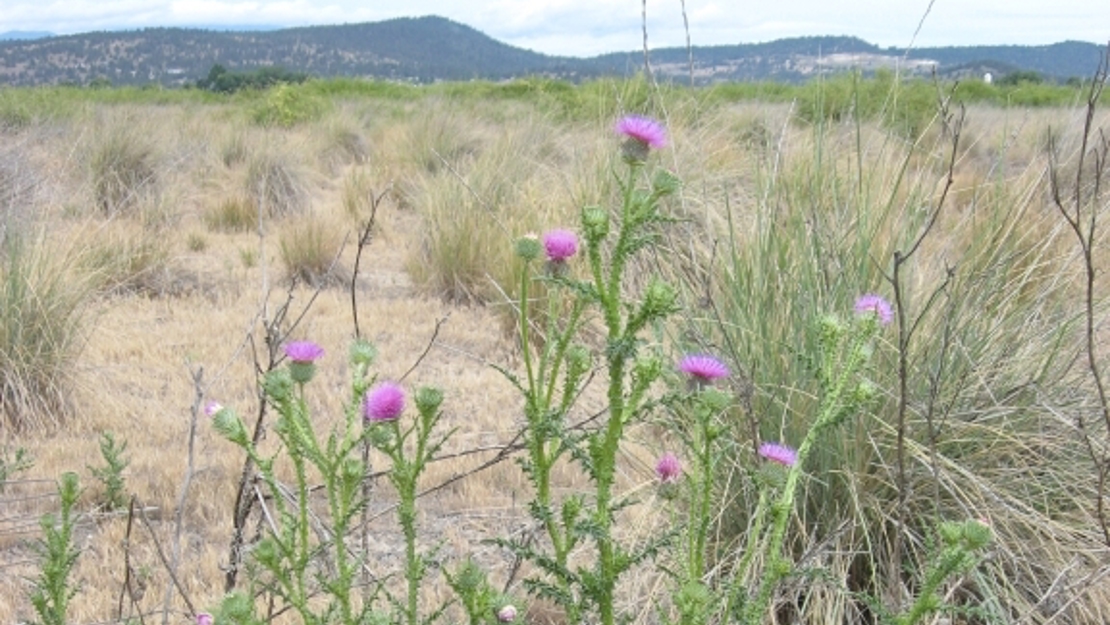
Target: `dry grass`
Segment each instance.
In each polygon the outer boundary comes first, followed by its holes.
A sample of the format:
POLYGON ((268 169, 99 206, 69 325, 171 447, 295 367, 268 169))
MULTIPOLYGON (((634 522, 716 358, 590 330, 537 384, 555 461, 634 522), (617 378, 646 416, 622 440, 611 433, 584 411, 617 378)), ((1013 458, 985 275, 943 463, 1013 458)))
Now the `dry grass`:
MULTIPOLYGON (((57 398, 76 408, 34 432, 0 429, 0 450, 24 445, 36 460, 0 497, 0 623, 30 618, 23 579, 34 567, 21 541, 35 534, 35 518, 52 509, 51 481, 64 471, 77 471, 91 485, 86 466, 98 464, 97 433, 109 429, 128 444, 127 488, 145 505, 162 549, 184 548, 179 577, 196 608, 211 607, 221 596, 235 486, 243 460, 203 422, 197 424, 192 484, 182 507, 182 536, 175 538, 173 518, 186 468, 193 396, 189 371, 204 367, 204 394, 251 416, 258 409, 251 346, 262 347, 258 316, 274 317, 285 298, 281 269, 319 281, 333 260, 353 270, 353 246, 338 250, 354 213, 365 216, 367 192, 395 189, 378 213, 379 229, 360 267, 356 288, 361 326, 382 353, 376 368, 385 379, 404 376, 445 318, 430 353, 404 382, 444 387, 447 425, 459 428, 449 452, 504 445, 521 425, 518 396, 488 364, 516 367, 515 347, 505 334, 500 306, 459 306, 459 302, 500 305, 519 281, 510 242, 526 232, 576 225, 579 207, 612 199, 610 118, 569 123, 517 102, 480 106, 425 99, 379 115, 375 103, 364 104, 366 123, 360 122, 354 104, 332 107, 322 120, 289 128, 249 128, 222 108, 171 111, 184 129, 204 126, 204 134, 151 130, 156 147, 124 131, 122 117, 134 128, 164 127, 167 106, 93 110, 35 146, 29 162, 48 162, 72 173, 57 192, 30 195, 3 191, 11 163, 0 152, 0 194, 51 219, 44 250, 87 252, 84 278, 103 276, 115 297, 80 299, 77 311, 96 320, 63 372, 74 379, 57 398), (162 225, 111 217, 137 204, 164 206, 151 192, 178 200, 162 225), (169 298, 166 288, 133 286, 169 267, 195 284, 169 298), (93 128, 110 140, 100 157, 82 138, 93 128), (91 196, 106 215, 72 208, 91 196), (178 233, 203 232, 204 246, 178 233), (94 233, 90 240, 67 236, 77 229, 94 233), (213 137, 212 145, 196 146, 197 136, 213 137)), ((830 155, 825 186, 813 184, 818 146, 810 129, 789 123, 789 107, 747 104, 701 112, 693 102, 677 101, 668 110, 673 144, 660 157, 686 179, 686 194, 670 208, 684 220, 663 234, 665 250, 688 265, 655 257, 638 271, 690 276, 715 247, 719 258, 730 206, 737 246, 750 249, 769 226, 756 209, 773 174, 785 180, 776 219, 785 219, 791 205, 823 217, 840 214, 843 185, 856 180, 847 126, 824 147, 830 155)), ((1053 217, 1037 192, 1040 146, 1046 124, 1069 125, 1074 111, 1007 112, 973 109, 954 203, 915 280, 925 284, 943 270, 947 252, 978 241, 985 207, 1023 201, 1026 211, 1008 218, 1015 250, 1024 250, 998 279, 1014 285, 1012 308, 1052 286, 1037 268, 1067 260, 1068 246, 1051 242, 1053 217)), ((97 514, 83 520, 72 623, 104 622, 115 618, 128 544, 131 565, 148 590, 135 604, 144 611, 161 611, 170 582, 150 532, 139 522, 126 543, 127 517, 97 514)), ((509 564, 478 539, 490 533, 521 530, 527 488, 515 464, 504 463, 441 491, 426 501, 427 545, 443 539, 445 559, 473 551, 493 567, 495 580, 503 580, 509 564)), ((1026 509, 1017 510, 989 570, 1020 566, 1045 586, 1065 571, 1074 585, 1093 568, 1073 546, 1088 543, 1088 501, 1044 525, 1026 509)), ((329 350, 310 398, 322 419, 337 413, 347 379, 343 356, 353 328, 348 292, 329 287, 316 296, 302 285, 293 291, 290 321, 311 301, 293 336, 314 339, 329 350)), ((1004 457, 1007 465, 981 474, 988 486, 969 496, 989 512, 996 487, 1044 468, 1020 464, 1028 451, 1009 438, 1016 415, 1000 408, 984 421, 962 424, 950 436, 953 475, 976 471, 1004 457)), ((876 128, 865 127, 870 181, 860 205, 896 196, 874 254, 897 244, 896 224, 917 201, 930 198, 938 171, 928 158, 912 166, 918 196, 893 189, 883 165, 902 149, 876 128)), ((649 489, 651 459, 662 446, 657 430, 644 429, 621 460, 623 488, 644 493, 644 505, 628 511, 630 534, 646 533, 658 523, 649 489)), ((1110 597, 1093 585, 1068 608, 1069 622, 1104 622, 1110 597)), ((436 464, 427 478, 430 486, 465 471, 496 452, 490 451, 436 464)), ((840 619, 834 585, 807 591, 814 618, 840 619)), ((773 300, 797 285, 797 275, 768 274, 765 297, 773 300)), ((383 532, 371 548, 376 560, 395 564, 397 548, 383 532)), ((1054 457, 1070 450, 1066 421, 1050 431, 1054 457)), ((646 575, 627 590, 642 598, 659 591, 646 575)), ((171 622, 187 622, 182 598, 170 592, 171 622)), ((825 550, 854 549, 858 537, 848 532, 825 550)), ((587 395, 579 419, 602 407, 598 398, 587 395)), ((1046 503, 1058 485, 1039 483, 1036 498, 1046 503)), ((559 477, 564 490, 580 485, 569 469, 559 477)), ((844 574, 847 559, 834 559, 829 575, 844 574)), ((882 474, 855 486, 886 488, 882 474)), ((374 501, 379 510, 392 502, 384 487, 374 501)), ((391 525, 388 513, 374 525, 381 532, 391 525)), ((915 448, 914 461, 925 464, 928 455, 915 448)))

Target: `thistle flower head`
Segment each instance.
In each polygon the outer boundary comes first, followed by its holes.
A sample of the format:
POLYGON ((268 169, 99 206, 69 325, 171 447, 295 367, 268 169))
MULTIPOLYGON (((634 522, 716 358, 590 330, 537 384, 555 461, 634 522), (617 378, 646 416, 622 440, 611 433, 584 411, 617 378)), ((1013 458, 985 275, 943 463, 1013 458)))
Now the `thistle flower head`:
POLYGON ((758 455, 769 461, 777 463, 787 467, 792 467, 797 461, 797 452, 790 447, 782 444, 770 442, 765 442, 760 445, 758 449, 758 455))
POLYGON ((210 401, 205 404, 204 409, 205 415, 209 417, 214 417, 218 413, 224 409, 223 405, 215 401, 210 401))
POLYGON ((405 396, 403 390, 397 383, 387 381, 378 384, 367 392, 364 397, 363 406, 364 419, 369 422, 382 422, 395 420, 405 408, 405 396))
POLYGON ((856 300, 854 308, 857 315, 863 315, 872 314, 876 315, 881 325, 889 325, 893 319, 893 310, 891 304, 882 297, 876 294, 866 294, 861 296, 856 300))
POLYGON ((294 341, 284 345, 284 353, 290 360, 296 363, 313 363, 324 355, 324 349, 317 343, 310 341, 294 341))
POLYGON ((707 385, 715 380, 730 376, 730 371, 726 365, 714 357, 702 354, 694 354, 685 356, 679 363, 679 370, 691 377, 691 379, 703 385, 707 385))
POLYGON ((655 471, 660 482, 664 484, 674 483, 680 478, 682 471, 681 463, 678 457, 672 452, 665 452, 659 459, 656 464, 655 471))
POLYGON ((558 263, 563 262, 577 253, 578 249, 578 239, 576 234, 570 230, 560 229, 557 229, 546 232, 543 236, 543 246, 549 261, 558 263))
POLYGON ((646 148, 657 149, 664 147, 667 141, 666 130, 662 125, 653 119, 646 117, 634 115, 622 117, 616 124, 616 131, 622 135, 641 144, 646 148))
POLYGON ((196 625, 213 625, 214 619, 212 615, 207 613, 196 613, 196 625))

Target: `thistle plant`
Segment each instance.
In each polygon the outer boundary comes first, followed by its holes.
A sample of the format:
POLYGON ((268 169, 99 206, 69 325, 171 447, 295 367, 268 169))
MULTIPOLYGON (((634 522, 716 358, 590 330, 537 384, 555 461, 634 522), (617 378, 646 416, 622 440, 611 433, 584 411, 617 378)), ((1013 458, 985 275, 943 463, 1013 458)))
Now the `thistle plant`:
POLYGON ((123 455, 127 448, 127 441, 118 442, 112 432, 106 431, 101 434, 99 446, 104 465, 100 467, 89 467, 90 473, 99 480, 104 487, 101 503, 109 511, 120 510, 127 505, 128 500, 123 472, 131 462, 123 455))
POLYGON ((796 451, 786 445, 764 443, 758 450, 762 458, 786 469, 781 486, 774 492, 761 491, 760 498, 741 571, 747 570, 758 544, 762 544, 765 564, 754 590, 740 587, 741 574, 737 576, 727 613, 739 608, 741 624, 750 625, 758 624, 767 612, 774 591, 778 584, 793 571, 793 564, 783 553, 787 525, 792 514, 798 485, 802 477, 806 458, 820 438, 866 407, 875 394, 875 386, 865 377, 874 346, 874 341, 881 328, 891 322, 893 316, 890 304, 877 295, 869 294, 859 298, 855 304, 856 317, 849 323, 830 313, 818 319, 819 346, 816 354, 808 356, 811 368, 818 381, 819 401, 816 418, 796 451))
POLYGON ((9 457, 6 451, 0 456, 0 494, 4 493, 7 483, 11 478, 20 473, 29 470, 34 464, 34 460, 30 453, 23 447, 19 447, 14 451, 13 455, 9 457))
POLYGON ((58 488, 60 515, 46 514, 40 520, 43 537, 31 545, 40 561, 40 573, 32 580, 31 602, 39 618, 38 625, 65 625, 68 621, 68 604, 78 590, 70 582, 70 577, 80 553, 74 542, 73 532, 75 527, 74 507, 80 494, 79 481, 75 473, 69 472, 62 475, 58 488))
POLYGON ((387 455, 392 463, 389 479, 399 495, 398 517, 405 541, 405 563, 406 595, 403 602, 393 598, 394 612, 393 622, 402 622, 413 625, 423 621, 419 618, 418 603, 422 583, 427 573, 427 564, 424 557, 417 552, 416 498, 419 479, 430 461, 450 436, 452 432, 436 435, 435 430, 440 418, 439 409, 443 399, 442 391, 425 386, 416 392, 415 401, 418 414, 416 420, 403 425, 400 418, 404 408, 404 395, 400 387, 392 382, 385 382, 372 389, 365 397, 364 413, 369 426, 370 440, 373 446, 387 455))
POLYGON ((672 431, 682 439, 692 467, 684 477, 683 487, 680 493, 672 493, 674 466, 678 461, 672 454, 662 456, 656 468, 664 497, 677 499, 680 494, 685 504, 686 518, 677 520, 675 525, 684 529, 685 540, 679 544, 683 552, 682 565, 674 575, 675 588, 672 601, 678 613, 678 622, 684 625, 695 625, 707 622, 717 600, 705 582, 708 542, 713 516, 713 491, 716 471, 730 447, 721 437, 724 430, 717 422, 717 417, 728 408, 731 398, 713 386, 715 382, 728 377, 730 372, 726 365, 711 355, 696 354, 684 357, 677 368, 686 376, 687 391, 671 399, 672 407, 683 416, 672 421, 672 431))
POLYGON ((566 229, 553 230, 540 239, 526 237, 517 242, 517 253, 527 264, 520 281, 519 338, 523 353, 524 378, 505 372, 523 396, 528 428, 525 435, 527 452, 520 462, 535 491, 528 512, 546 532, 548 553, 520 542, 499 541, 547 574, 524 581, 531 593, 551 599, 564 609, 568 623, 594 619, 605 625, 616 623, 615 594, 619 579, 635 565, 655 555, 659 547, 658 540, 633 550, 619 543, 614 531, 619 511, 629 503, 615 494, 617 452, 628 424, 644 417, 654 405, 647 392, 662 373, 662 360, 640 335, 676 310, 676 290, 659 280, 652 280, 637 302, 626 293, 625 270, 636 254, 654 242, 658 226, 669 219, 661 212, 661 201, 678 190, 679 180, 662 169, 649 178, 647 164, 651 149, 665 145, 666 133, 660 124, 643 117, 625 117, 615 127, 624 140, 622 152, 627 172, 618 178, 622 205, 613 213, 596 205, 582 209, 580 226, 585 242, 586 268, 581 271, 572 266, 579 251, 578 235, 566 229), (600 357, 605 371, 608 414, 602 427, 584 431, 573 430, 567 421, 595 357, 600 357), (552 467, 567 456, 580 468, 593 486, 591 495, 577 494, 555 502, 551 488, 552 467), (549 312, 541 343, 535 339, 529 313, 532 281, 547 283, 549 312), (606 333, 604 353, 597 355, 576 341, 588 309, 600 314, 606 333), (570 567, 570 552, 589 545, 596 556, 589 566, 570 567), (541 272, 534 273, 541 252, 547 257, 541 272), (588 279, 575 277, 586 272, 588 279))
MULTIPOLYGON (((451 433, 435 435, 443 393, 433 388, 420 388, 414 396, 418 417, 409 424, 402 421, 407 399, 401 385, 387 381, 376 383, 369 370, 377 355, 372 345, 360 339, 350 347, 351 393, 342 424, 323 438, 317 435, 304 392, 316 373, 316 362, 325 355, 322 347, 309 341, 293 342, 284 347, 289 366, 267 373, 263 386, 266 397, 280 415, 274 427, 282 443, 281 449, 266 457, 253 444, 242 421, 229 409, 214 403, 207 408, 219 433, 248 452, 271 494, 277 513, 277 527, 253 549, 254 563, 267 576, 262 585, 278 597, 307 624, 404 623, 411 625, 435 619, 419 617, 419 593, 428 568, 424 557, 417 552, 416 496, 420 476, 451 433), (362 452, 365 443, 384 453, 393 463, 388 477, 398 493, 398 516, 405 542, 405 593, 402 599, 384 592, 391 607, 387 614, 374 609, 374 600, 383 589, 380 585, 364 595, 356 595, 363 558, 355 556, 349 541, 352 526, 367 503, 362 489, 368 470, 362 452), (310 482, 312 478, 321 480, 331 524, 326 541, 310 531, 310 482), (275 476, 274 463, 282 453, 292 463, 295 475, 295 497, 290 497, 275 476), (321 594, 329 598, 325 603, 314 599, 321 594)), ((241 601, 241 597, 232 595, 226 601, 241 601)), ((224 606, 219 614, 227 613, 233 606, 224 606)))
MULTIPOLYGON (((345 410, 345 419, 324 438, 318 436, 306 402, 305 389, 316 373, 316 362, 324 356, 324 349, 312 342, 291 342, 284 347, 289 366, 268 372, 263 382, 264 393, 279 415, 274 429, 281 441, 280 449, 266 456, 253 444, 245 426, 233 410, 214 403, 206 407, 216 430, 247 453, 258 468, 276 510, 273 531, 253 548, 253 564, 266 576, 260 583, 299 615, 304 624, 369 622, 374 616, 371 601, 355 594, 362 559, 354 556, 348 544, 351 526, 366 503, 360 491, 367 472, 358 450, 372 429, 362 427, 364 399, 372 380, 369 369, 377 353, 369 343, 357 342, 350 349, 351 396, 345 410), (321 480, 331 526, 326 540, 310 532, 310 482, 313 478, 321 480), (282 453, 292 463, 296 481, 292 497, 276 477, 275 464, 282 453), (312 599, 321 594, 328 598, 323 602, 312 599)), ((242 601, 234 594, 225 601, 242 601)), ((219 611, 225 614, 233 605, 219 611)))

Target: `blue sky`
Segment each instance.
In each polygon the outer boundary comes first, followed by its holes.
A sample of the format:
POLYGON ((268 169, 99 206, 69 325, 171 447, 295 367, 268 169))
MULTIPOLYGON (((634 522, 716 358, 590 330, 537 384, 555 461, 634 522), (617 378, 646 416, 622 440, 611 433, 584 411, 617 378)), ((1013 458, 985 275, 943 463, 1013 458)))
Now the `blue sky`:
MULTIPOLYGON (((474 27, 506 43, 550 54, 580 56, 639 49, 642 45, 642 0, 207 0, 0 0, 0 32, 15 30, 48 31, 61 34, 98 30, 172 26, 262 25, 293 26, 374 21, 404 16, 441 15, 474 27)), ((732 0, 684 0, 690 38, 695 45, 735 44, 809 35, 854 35, 881 46, 909 46, 920 22, 925 18, 915 42, 919 46, 999 44, 1045 44, 1072 39, 1103 44, 1110 39, 1110 0, 936 0, 930 9, 929 0, 790 0, 751 2, 732 0)), ((646 0, 649 45, 653 47, 685 45, 683 0, 646 0)))

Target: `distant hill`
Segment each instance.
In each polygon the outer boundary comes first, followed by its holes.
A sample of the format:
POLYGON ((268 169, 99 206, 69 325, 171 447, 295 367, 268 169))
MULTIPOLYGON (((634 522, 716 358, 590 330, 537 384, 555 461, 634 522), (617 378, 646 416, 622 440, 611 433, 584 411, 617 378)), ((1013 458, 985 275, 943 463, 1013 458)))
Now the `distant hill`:
POLYGON ((28 40, 39 39, 54 36, 54 33, 43 31, 23 31, 16 30, 10 31, 0 32, 0 40, 28 40))
MULTIPOLYGON (((616 53, 587 58, 550 56, 510 46, 465 25, 444 18, 431 16, 369 23, 294 28, 260 32, 173 28, 155 28, 0 41, 0 85, 83 84, 106 79, 113 84, 180 86, 195 83, 217 63, 235 72, 274 66, 318 76, 368 77, 415 82, 480 79, 501 80, 533 74, 576 80, 605 75, 630 76, 643 68, 643 52, 616 53)), ((821 72, 858 68, 868 71, 895 66, 910 74, 978 67, 1012 68, 1016 71, 1036 71, 1055 78, 1088 77, 1097 66, 1101 47, 1091 43, 1067 42, 1046 46, 978 46, 906 50, 878 47, 857 38, 828 36, 785 39, 764 43, 651 50, 651 66, 659 76, 686 80, 690 71, 689 56, 693 53, 695 79, 702 83, 726 80, 805 80, 821 72)))

